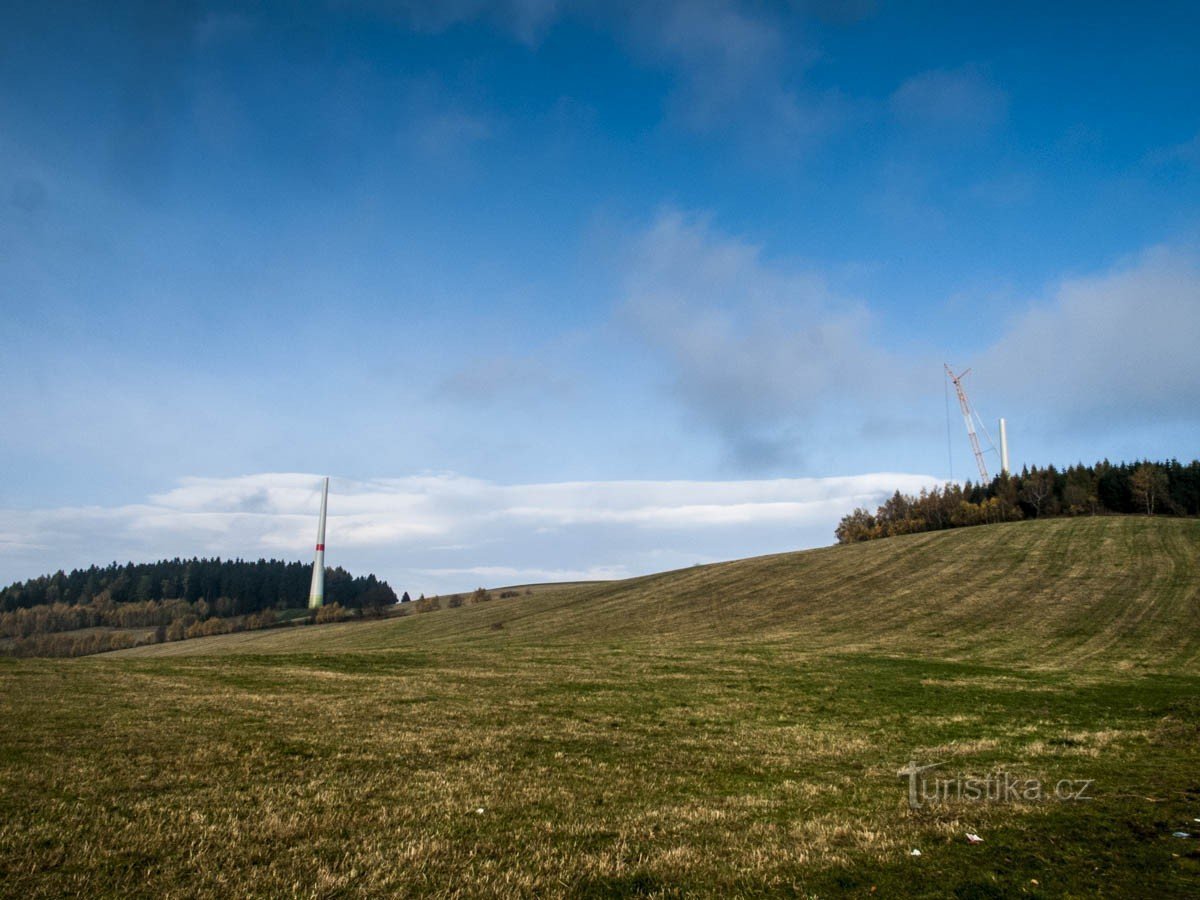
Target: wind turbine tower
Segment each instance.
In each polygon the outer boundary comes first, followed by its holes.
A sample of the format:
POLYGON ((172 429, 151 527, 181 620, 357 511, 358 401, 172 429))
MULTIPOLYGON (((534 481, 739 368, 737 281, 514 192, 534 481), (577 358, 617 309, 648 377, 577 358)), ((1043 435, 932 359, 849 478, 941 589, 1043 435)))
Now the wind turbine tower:
POLYGON ((313 610, 322 606, 324 597, 324 558, 327 503, 329 484, 329 477, 324 477, 317 539, 308 607, 313 610))
POLYGON ((1001 461, 1001 470, 1003 475, 1008 475, 1010 471, 1009 466, 1009 457, 1007 435, 1006 420, 1003 418, 999 418, 999 429, 1001 461))

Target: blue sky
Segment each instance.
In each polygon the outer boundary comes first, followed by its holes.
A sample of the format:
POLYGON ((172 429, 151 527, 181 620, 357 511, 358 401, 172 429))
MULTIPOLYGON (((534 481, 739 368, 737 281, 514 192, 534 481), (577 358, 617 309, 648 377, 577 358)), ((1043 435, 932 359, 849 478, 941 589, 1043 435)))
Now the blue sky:
MULTIPOLYGON (((0 14, 0 369, 6 386, 0 461, 0 580, 104 559, 199 553, 304 555, 308 541, 291 522, 312 498, 296 487, 329 472, 359 515, 393 523, 375 533, 360 520, 342 558, 331 523, 330 562, 373 568, 402 585, 459 589, 491 573, 626 573, 827 541, 837 515, 820 484, 839 484, 841 503, 868 502, 886 488, 878 473, 948 478, 943 361, 974 370, 966 383, 984 417, 1008 416, 1015 463, 1195 455, 1200 429, 1200 12, 1194 4, 1007 4, 646 2, 332 0, 315 4, 11 3, 0 14), (660 508, 727 510, 630 539, 619 523, 667 521, 621 485, 673 485, 660 508), (521 520, 519 499, 565 483, 581 510, 521 520), (597 533, 583 519, 596 490, 625 511, 597 533), (474 498, 462 518, 428 517, 449 491, 474 498), (768 482, 808 510, 771 506, 760 491, 768 482)), ((955 477, 973 472, 960 423, 951 422, 955 477)))

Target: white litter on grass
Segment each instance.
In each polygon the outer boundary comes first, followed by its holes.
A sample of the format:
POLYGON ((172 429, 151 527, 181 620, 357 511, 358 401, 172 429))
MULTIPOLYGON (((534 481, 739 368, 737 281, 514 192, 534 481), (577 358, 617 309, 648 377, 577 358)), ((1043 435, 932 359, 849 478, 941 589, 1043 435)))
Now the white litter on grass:
POLYGON ((1173 833, 1173 837, 1180 838, 1190 838, 1191 836, 1189 833, 1181 831, 1177 831, 1173 833))
POLYGON ((914 857, 918 857, 922 855, 920 850, 915 848, 911 850, 909 855, 914 857))
POLYGON ((484 813, 484 808, 480 807, 482 808, 478 808, 475 810, 476 814, 480 814, 484 813))
POLYGON ((983 842, 983 838, 977 834, 973 833, 966 833, 966 837, 969 843, 975 844, 983 842))

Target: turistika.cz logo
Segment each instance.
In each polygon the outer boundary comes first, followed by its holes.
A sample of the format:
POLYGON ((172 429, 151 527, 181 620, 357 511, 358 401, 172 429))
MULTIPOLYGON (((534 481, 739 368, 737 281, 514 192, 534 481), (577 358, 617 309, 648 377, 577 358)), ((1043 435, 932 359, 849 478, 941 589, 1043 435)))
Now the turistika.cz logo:
POLYGON ((928 773, 944 764, 938 763, 920 766, 911 761, 896 774, 908 780, 908 802, 911 810, 962 802, 1002 803, 1037 802, 1052 800, 1071 802, 1093 800, 1090 794, 1094 781, 1090 779, 1061 779, 1051 784, 1036 778, 1022 778, 1007 772, 996 772, 980 777, 926 777, 928 773))

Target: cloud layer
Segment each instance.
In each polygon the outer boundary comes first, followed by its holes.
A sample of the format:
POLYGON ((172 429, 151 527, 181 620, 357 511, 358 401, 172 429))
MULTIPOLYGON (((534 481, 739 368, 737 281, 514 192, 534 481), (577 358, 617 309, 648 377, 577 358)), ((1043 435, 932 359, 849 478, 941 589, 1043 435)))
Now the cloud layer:
POLYGON ((887 421, 892 435, 913 428, 933 444, 942 433, 937 378, 944 360, 973 370, 971 384, 984 409, 1022 423, 1032 461, 1073 462, 1085 443, 1096 457, 1124 451, 1130 429, 1156 424, 1195 429, 1200 422, 1195 399, 1200 393, 1200 370, 1194 345, 1200 330, 1200 252, 1191 244, 1153 247, 1102 271, 1049 283, 1026 302, 1024 311, 1006 320, 995 316, 986 297, 977 299, 978 343, 968 350, 956 334, 952 346, 891 346, 875 333, 869 311, 888 297, 872 297, 872 306, 838 294, 818 272, 765 256, 759 247, 718 230, 706 216, 666 210, 635 237, 619 309, 661 364, 671 392, 688 421, 719 438, 738 471, 794 471, 816 447, 845 443, 847 422, 887 421), (1066 458, 1045 457, 1057 450, 1056 436, 1068 430, 1076 437, 1066 458))
POLYGON ((1049 296, 1017 317, 977 365, 995 392, 1014 398, 1035 398, 1037 411, 1074 423, 1093 418, 1125 426, 1163 419, 1198 421, 1196 398, 1200 395, 1200 365, 1197 361, 1196 337, 1200 332, 1200 254, 1190 247, 1153 247, 1107 272, 1064 280, 1049 291, 1049 296))
MULTIPOLYGON (((882 473, 841 478, 746 481, 618 481, 505 485, 449 474, 359 481, 335 478, 331 488, 327 562, 357 571, 371 570, 409 591, 463 590, 483 584, 624 577, 703 562, 830 543, 837 519, 856 505, 875 505, 894 490, 916 491, 935 482, 927 476, 882 473)), ((200 555, 306 558, 315 530, 319 478, 308 474, 268 473, 234 478, 186 478, 173 489, 133 505, 0 511, 0 565, 4 581, 91 563, 200 555)))
POLYGON ((676 395, 691 418, 721 435, 738 466, 760 470, 795 462, 795 454, 804 452, 806 426, 833 404, 852 403, 863 388, 868 373, 882 371, 883 355, 868 339, 869 318, 864 306, 834 294, 820 276, 767 264, 755 246, 715 231, 705 218, 667 210, 637 240, 628 269, 623 310, 645 340, 665 358, 676 395))

